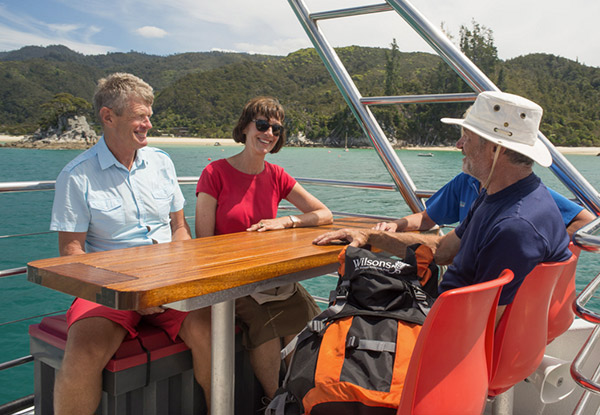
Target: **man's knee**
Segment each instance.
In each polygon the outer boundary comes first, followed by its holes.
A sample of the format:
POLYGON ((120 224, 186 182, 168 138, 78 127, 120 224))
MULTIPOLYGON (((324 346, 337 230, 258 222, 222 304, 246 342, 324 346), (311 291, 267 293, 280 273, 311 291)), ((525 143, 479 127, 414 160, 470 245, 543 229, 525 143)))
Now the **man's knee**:
POLYGON ((211 316, 210 307, 206 307, 206 308, 195 310, 188 313, 181 326, 179 335, 186 344, 193 351, 198 347, 203 348, 210 347, 211 327, 211 316))
POLYGON ((86 367, 90 368, 103 368, 113 355, 120 345, 127 333, 125 329, 116 323, 106 319, 97 317, 80 320, 72 324, 68 331, 67 342, 65 350, 64 362, 78 364, 78 362, 84 362, 82 368, 86 367))

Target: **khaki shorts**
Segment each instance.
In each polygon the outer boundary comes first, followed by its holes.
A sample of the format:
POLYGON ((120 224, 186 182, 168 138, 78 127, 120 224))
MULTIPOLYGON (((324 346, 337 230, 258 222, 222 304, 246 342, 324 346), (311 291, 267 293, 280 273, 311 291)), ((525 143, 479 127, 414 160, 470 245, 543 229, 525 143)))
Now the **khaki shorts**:
POLYGON ((236 313, 237 321, 243 330, 243 344, 246 349, 253 349, 272 339, 295 335, 301 331, 311 319, 318 315, 321 311, 311 296, 300 284, 297 284, 297 291, 288 299, 259 304, 250 296, 243 297, 236 300, 236 313))

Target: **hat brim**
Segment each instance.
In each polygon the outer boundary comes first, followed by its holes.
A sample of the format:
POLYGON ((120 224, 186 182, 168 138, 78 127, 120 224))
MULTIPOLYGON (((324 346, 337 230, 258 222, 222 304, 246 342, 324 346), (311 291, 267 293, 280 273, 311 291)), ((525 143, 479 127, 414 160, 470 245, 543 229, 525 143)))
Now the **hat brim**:
POLYGON ((446 124, 451 124, 458 125, 475 133, 485 139, 508 149, 515 151, 528 157, 544 167, 549 167, 552 163, 552 157, 550 152, 543 142, 537 138, 533 146, 516 142, 506 140, 501 137, 489 133, 467 122, 466 119, 442 118, 441 121, 446 124))

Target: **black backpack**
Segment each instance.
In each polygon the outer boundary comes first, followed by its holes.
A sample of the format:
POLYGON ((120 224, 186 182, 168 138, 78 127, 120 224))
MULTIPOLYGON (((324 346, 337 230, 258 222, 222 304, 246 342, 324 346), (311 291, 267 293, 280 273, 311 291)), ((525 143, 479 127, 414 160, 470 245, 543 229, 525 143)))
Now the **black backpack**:
POLYGON ((437 293, 437 270, 430 249, 422 245, 408 247, 405 261, 350 246, 340 254, 340 276, 336 289, 330 294, 330 306, 312 321, 282 352, 282 358, 295 351, 282 386, 264 413, 272 415, 321 414, 370 414, 396 414, 408 365, 417 336, 437 293))

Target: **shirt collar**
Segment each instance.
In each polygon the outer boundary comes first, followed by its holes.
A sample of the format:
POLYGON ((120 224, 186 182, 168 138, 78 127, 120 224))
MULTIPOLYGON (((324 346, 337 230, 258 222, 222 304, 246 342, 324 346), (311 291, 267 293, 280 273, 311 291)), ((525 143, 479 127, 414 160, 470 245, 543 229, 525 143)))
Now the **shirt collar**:
MULTIPOLYGON (((115 157, 108 147, 105 140, 103 135, 97 143, 97 153, 100 166, 103 171, 114 165, 119 168, 125 168, 115 157)), ((136 157, 133 163, 132 170, 137 168, 141 168, 145 166, 147 162, 144 156, 142 149, 141 149, 136 152, 136 157)))
POLYGON ((105 141, 104 136, 102 136, 97 144, 97 153, 100 166, 104 171, 113 165, 119 167, 121 165, 109 149, 105 141))
POLYGON ((486 200, 489 202, 493 202, 499 199, 505 198, 508 195, 515 195, 526 194, 530 193, 538 187, 540 183, 541 179, 532 172, 531 174, 526 177, 499 191, 491 195, 487 195, 486 191, 486 200))
POLYGON ((145 167, 148 162, 148 161, 145 157, 144 158, 145 154, 143 148, 136 151, 136 157, 133 164, 132 169, 142 168, 145 167))

